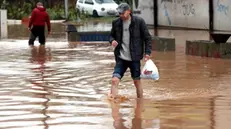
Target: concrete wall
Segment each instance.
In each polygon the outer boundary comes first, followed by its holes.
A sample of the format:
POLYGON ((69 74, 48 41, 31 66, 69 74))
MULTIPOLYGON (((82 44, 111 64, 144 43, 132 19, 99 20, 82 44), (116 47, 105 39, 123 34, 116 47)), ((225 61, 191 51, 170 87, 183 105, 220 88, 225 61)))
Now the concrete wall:
POLYGON ((146 23, 146 24, 150 25, 154 25, 154 9, 153 9, 154 7, 153 0, 145 0, 145 2, 141 0, 133 0, 133 14, 141 17, 145 19, 146 23))
MULTIPOLYGON (((209 29, 209 0, 157 0, 158 6, 157 4, 158 10, 158 26, 183 27, 186 28, 205 29, 209 29)), ((213 13, 214 21, 214 30, 227 31, 231 31, 231 0, 213 0, 213 7, 214 15, 213 13)), ((133 3, 134 15, 137 15, 145 19, 146 23, 150 25, 154 25, 154 8, 153 1, 155 0, 133 0, 133 3)))
POLYGON ((231 31, 231 6, 230 8, 231 4, 231 0, 213 0, 214 10, 214 29, 217 30, 231 31))
POLYGON ((163 26, 182 27, 192 28, 207 29, 209 28, 209 0, 158 0, 158 25, 163 26))

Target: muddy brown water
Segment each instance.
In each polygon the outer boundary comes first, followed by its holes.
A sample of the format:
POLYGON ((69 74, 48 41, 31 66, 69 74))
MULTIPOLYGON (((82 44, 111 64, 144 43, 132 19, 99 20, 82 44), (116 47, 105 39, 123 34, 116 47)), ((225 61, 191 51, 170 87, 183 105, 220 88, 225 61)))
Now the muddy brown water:
POLYGON ((176 52, 152 52, 152 59, 156 64, 159 69, 160 75, 160 81, 142 80, 145 99, 136 99, 135 89, 128 71, 119 86, 119 94, 129 97, 129 101, 125 101, 120 103, 112 103, 107 101, 106 95, 110 89, 110 81, 114 63, 114 59, 111 47, 106 43, 82 43, 66 42, 66 37, 65 33, 58 33, 61 28, 57 26, 55 33, 49 37, 46 46, 39 46, 38 41, 33 48, 27 47, 27 32, 20 29, 9 29, 9 39, 0 41, 0 62, 0 129, 65 129, 70 128, 93 129, 189 129, 229 129, 231 117, 231 94, 230 80, 231 76, 231 61, 227 60, 212 58, 204 58, 193 56, 186 56, 184 52, 185 40, 192 40, 199 39, 208 40, 210 35, 205 31, 167 30, 161 29, 157 31, 159 36, 176 37, 176 52))

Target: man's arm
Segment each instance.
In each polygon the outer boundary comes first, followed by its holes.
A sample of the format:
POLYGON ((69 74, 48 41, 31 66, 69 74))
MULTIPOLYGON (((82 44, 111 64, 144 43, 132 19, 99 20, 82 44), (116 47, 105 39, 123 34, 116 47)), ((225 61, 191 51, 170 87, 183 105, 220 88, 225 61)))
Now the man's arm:
POLYGON ((48 30, 48 33, 50 33, 51 29, 50 18, 49 14, 47 14, 47 18, 46 22, 48 30))
POLYGON ((144 20, 141 18, 141 34, 143 35, 142 39, 143 37, 145 44, 145 55, 149 55, 150 56, 151 55, 152 47, 152 38, 150 34, 147 26, 144 20))
POLYGON ((31 27, 34 21, 36 14, 35 10, 33 10, 29 21, 28 29, 31 29, 31 27))

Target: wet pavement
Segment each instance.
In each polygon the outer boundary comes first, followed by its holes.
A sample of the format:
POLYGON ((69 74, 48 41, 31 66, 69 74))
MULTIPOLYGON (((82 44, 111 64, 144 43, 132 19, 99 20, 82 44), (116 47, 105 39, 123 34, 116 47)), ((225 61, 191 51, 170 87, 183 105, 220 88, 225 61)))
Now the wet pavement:
MULTIPOLYGON (((176 52, 159 52, 153 51, 152 58, 159 69, 160 75, 160 81, 142 80, 145 99, 136 99, 136 95, 134 86, 128 71, 119 86, 119 93, 128 97, 130 101, 126 101, 119 103, 112 103, 107 101, 107 94, 110 88, 110 84, 111 74, 113 70, 114 60, 112 49, 107 43, 82 43, 66 42, 65 27, 59 25, 53 30, 53 34, 48 37, 46 46, 39 46, 38 41, 33 48, 27 47, 27 37, 28 33, 24 25, 17 25, 17 30, 13 26, 9 26, 9 39, 0 41, 1 55, 0 62, 0 129, 63 129, 70 128, 93 129, 190 129, 229 129, 231 117, 231 94, 230 80, 231 76, 231 60, 218 59, 214 58, 205 58, 185 55, 185 40, 209 40, 208 32, 204 31, 174 30, 169 30, 161 29, 157 31, 159 36, 176 37, 176 52)), ((151 29, 150 32, 155 33, 151 29)))

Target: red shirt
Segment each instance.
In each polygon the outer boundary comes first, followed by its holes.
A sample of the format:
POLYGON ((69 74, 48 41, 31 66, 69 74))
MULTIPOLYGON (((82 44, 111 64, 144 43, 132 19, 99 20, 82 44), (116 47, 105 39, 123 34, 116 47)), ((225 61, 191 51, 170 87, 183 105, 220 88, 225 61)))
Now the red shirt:
POLYGON ((33 9, 31 17, 29 23, 29 27, 30 29, 32 25, 35 26, 45 26, 45 24, 47 24, 48 30, 49 31, 51 30, 50 19, 50 18, 47 12, 46 11, 46 7, 45 9, 42 5, 41 7, 36 7, 38 8, 33 9))

